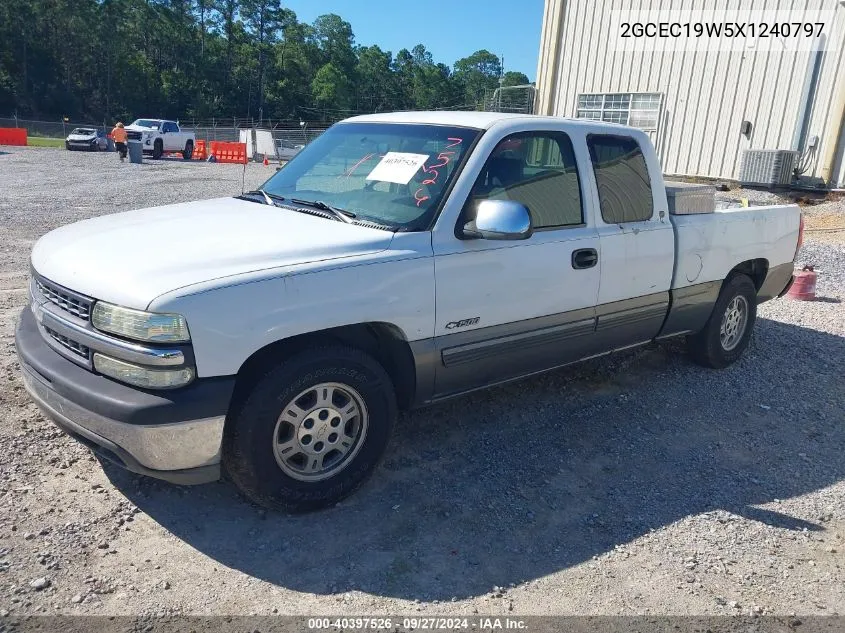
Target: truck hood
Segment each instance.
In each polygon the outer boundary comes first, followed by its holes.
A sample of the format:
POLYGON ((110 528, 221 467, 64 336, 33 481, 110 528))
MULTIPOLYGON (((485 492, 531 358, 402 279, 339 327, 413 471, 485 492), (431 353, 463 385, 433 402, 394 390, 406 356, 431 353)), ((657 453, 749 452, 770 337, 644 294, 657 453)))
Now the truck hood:
POLYGON ((85 220, 56 229, 37 240, 32 253, 32 266, 37 273, 67 288, 95 298, 143 310, 159 295, 194 284, 256 271, 376 253, 388 248, 394 236, 391 232, 345 223, 235 198, 221 198, 132 211, 85 220))
POLYGON ((155 131, 159 131, 159 128, 155 127, 151 127, 139 126, 129 125, 131 126, 125 126, 124 130, 131 131, 146 132, 155 131))

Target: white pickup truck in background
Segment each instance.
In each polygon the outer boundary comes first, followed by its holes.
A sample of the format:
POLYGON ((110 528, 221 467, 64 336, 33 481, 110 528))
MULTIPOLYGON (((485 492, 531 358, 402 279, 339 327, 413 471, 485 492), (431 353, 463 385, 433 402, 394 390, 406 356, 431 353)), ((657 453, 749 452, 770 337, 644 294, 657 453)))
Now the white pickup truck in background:
POLYGON ((304 511, 334 503, 354 490, 373 471, 388 442, 398 409, 418 406, 560 366, 669 337, 686 336, 694 361, 717 369, 735 362, 748 346, 759 303, 783 294, 791 283, 802 223, 797 205, 739 208, 684 215, 671 214, 659 161, 647 136, 639 130, 601 122, 479 112, 415 112, 361 116, 338 123, 300 152, 258 190, 240 196, 166 206, 90 219, 55 230, 38 240, 32 254, 31 304, 19 320, 16 342, 27 390, 58 426, 129 470, 177 482, 196 483, 218 479, 223 468, 246 495, 265 506, 304 511))
POLYGON ((127 136, 130 141, 141 141, 143 154, 151 154, 152 158, 157 159, 167 152, 177 152, 182 154, 185 160, 189 160, 192 156, 195 143, 195 133, 182 131, 178 123, 174 121, 155 119, 138 119, 126 127, 127 136))

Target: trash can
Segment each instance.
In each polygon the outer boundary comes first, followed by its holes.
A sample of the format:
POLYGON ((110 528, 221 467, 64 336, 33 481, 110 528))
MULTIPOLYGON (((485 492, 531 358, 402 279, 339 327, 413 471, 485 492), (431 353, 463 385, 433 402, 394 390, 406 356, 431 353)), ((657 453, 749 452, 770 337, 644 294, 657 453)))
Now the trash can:
POLYGON ((142 149, 142 142, 138 140, 128 140, 128 153, 129 159, 131 163, 142 163, 143 154, 142 149))

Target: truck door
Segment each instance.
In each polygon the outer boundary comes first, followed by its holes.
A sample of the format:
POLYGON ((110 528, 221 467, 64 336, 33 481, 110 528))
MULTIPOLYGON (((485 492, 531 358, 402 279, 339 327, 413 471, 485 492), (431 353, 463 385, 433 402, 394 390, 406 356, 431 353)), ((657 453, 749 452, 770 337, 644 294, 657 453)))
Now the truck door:
POLYGON ((595 313, 601 266, 598 257, 599 239, 590 217, 585 213, 584 174, 588 172, 589 159, 582 137, 575 146, 569 135, 557 129, 516 132, 498 140, 485 137, 475 151, 487 157, 465 199, 453 201, 462 207, 456 224, 454 214, 445 230, 437 226, 433 235, 436 282, 436 315, 435 334, 436 360, 435 398, 571 362, 588 354, 594 337, 595 313), (528 207, 534 233, 526 240, 465 239, 461 228, 474 217, 478 202, 486 200, 513 200, 528 207))
POLYGON ((586 140, 594 175, 600 212, 595 215, 601 250, 600 284, 597 309, 597 335, 604 351, 649 341, 658 334, 668 309, 674 258, 674 235, 667 213, 667 206, 659 163, 653 151, 643 154, 642 146, 649 143, 644 134, 639 140, 632 135, 588 134, 586 140))
POLYGON ((163 146, 166 151, 174 151, 183 149, 183 146, 181 142, 181 135, 178 127, 174 122, 166 121, 162 124, 163 140, 163 146))

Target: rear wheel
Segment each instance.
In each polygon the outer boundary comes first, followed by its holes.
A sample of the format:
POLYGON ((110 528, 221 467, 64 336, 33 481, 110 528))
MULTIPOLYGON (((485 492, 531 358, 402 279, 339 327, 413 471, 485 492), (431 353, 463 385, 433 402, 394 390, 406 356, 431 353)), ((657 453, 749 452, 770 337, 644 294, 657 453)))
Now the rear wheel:
POLYGON ((241 409, 228 421, 223 444, 223 463, 228 474, 241 491, 253 501, 266 507, 296 512, 308 511, 334 504, 354 491, 374 470, 388 443, 396 416, 396 402, 392 382, 380 364, 358 349, 339 345, 310 348, 281 363, 256 383, 241 409))
POLYGON ((700 332, 687 338, 688 347, 693 360, 699 364, 713 368, 724 368, 739 359, 748 345, 756 318, 756 309, 757 305, 756 288, 752 280, 744 274, 736 274, 725 282, 710 317, 705 326, 700 332))
POLYGON ((163 154, 163 141, 160 139, 156 139, 154 142, 152 156, 153 159, 160 159, 163 154))
POLYGON ((185 148, 183 152, 183 160, 190 160, 192 157, 194 145, 193 141, 188 140, 186 144, 185 148))

